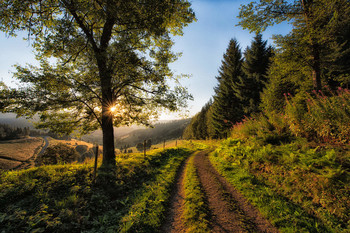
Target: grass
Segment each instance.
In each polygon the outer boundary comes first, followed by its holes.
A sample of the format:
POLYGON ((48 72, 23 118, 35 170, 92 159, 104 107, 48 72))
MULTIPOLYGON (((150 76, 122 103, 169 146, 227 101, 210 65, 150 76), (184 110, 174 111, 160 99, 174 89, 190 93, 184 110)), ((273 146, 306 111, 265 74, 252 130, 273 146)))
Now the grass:
POLYGON ((164 220, 165 216, 164 214, 170 197, 171 186, 175 180, 176 173, 181 164, 187 156, 189 151, 178 149, 173 149, 171 154, 173 154, 168 162, 158 170, 157 174, 151 182, 144 183, 143 187, 141 189, 136 191, 132 198, 132 205, 127 214, 121 220, 122 224, 119 232, 158 232, 161 225, 164 220))
POLYGON ((146 158, 141 154, 134 154, 118 155, 117 160, 117 166, 116 177, 113 178, 114 182, 107 186, 92 183, 93 169, 93 163, 59 165, 45 166, 18 171, 11 171, 0 174, 0 223, 2 232, 117 232, 124 228, 126 216, 140 206, 144 206, 141 212, 140 220, 129 229, 137 229, 147 223, 148 219, 152 219, 153 228, 161 220, 156 220, 155 214, 161 218, 162 206, 166 206, 168 187, 173 181, 173 175, 182 159, 191 153, 190 149, 179 148, 149 153, 146 158), (156 214, 153 209, 154 205, 150 206, 151 196, 155 198, 152 204, 157 204, 156 214), (153 194, 151 190, 155 190, 153 194))
POLYGON ((185 199, 184 210, 182 218, 186 227, 186 232, 210 232, 209 223, 209 212, 204 193, 197 173, 197 169, 195 168, 193 160, 195 159, 193 155, 189 160, 185 170, 184 186, 185 190, 185 199))
POLYGON ((350 213, 349 156, 348 151, 331 149, 325 150, 308 148, 297 143, 292 143, 278 146, 266 145, 262 146, 249 143, 243 144, 240 140, 227 139, 210 157, 211 161, 223 176, 238 189, 277 227, 283 232, 348 232, 350 228, 350 213))

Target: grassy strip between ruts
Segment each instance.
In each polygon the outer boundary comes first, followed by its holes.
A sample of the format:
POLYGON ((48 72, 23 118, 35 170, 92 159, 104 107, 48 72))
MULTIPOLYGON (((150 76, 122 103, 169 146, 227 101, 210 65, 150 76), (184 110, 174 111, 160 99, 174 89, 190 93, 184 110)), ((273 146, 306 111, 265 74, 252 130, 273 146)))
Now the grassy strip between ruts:
POLYGON ((164 213, 170 197, 171 186, 174 182, 177 170, 189 153, 183 153, 183 151, 176 151, 167 164, 159 169, 155 179, 151 182, 145 183, 141 189, 136 191, 132 200, 133 204, 126 215, 121 219, 120 232, 158 232, 161 225, 164 220, 164 213))
MULTIPOLYGON (((126 215, 135 202, 139 200, 136 196, 144 191, 155 189, 159 186, 164 186, 163 191, 172 181, 170 171, 175 171, 183 159, 191 153, 190 149, 178 148, 150 153, 145 157, 141 154, 135 154, 121 155, 117 157, 117 168, 115 182, 109 186, 92 184, 93 164, 74 164, 47 166, 18 171, 5 172, 0 175, 0 218, 1 232, 116 232, 120 230, 122 217, 126 215)), ((151 208, 146 208, 145 218, 141 218, 140 225, 143 219, 152 219, 154 215, 150 212, 151 208)), ((157 199, 160 205, 164 205, 167 193, 161 200, 157 199)), ((160 220, 154 220, 155 224, 160 220)))
MULTIPOLYGON (((345 169, 342 177, 339 181, 330 180, 328 183, 322 182, 323 173, 316 173, 321 166, 321 172, 330 169, 335 165, 330 164, 327 154, 325 155, 308 150, 300 149, 299 154, 296 156, 297 149, 292 145, 287 145, 274 148, 269 146, 261 146, 259 147, 244 145, 237 141, 230 139, 222 144, 210 157, 211 162, 223 176, 238 189, 276 226, 283 232, 347 232, 348 228, 345 222, 342 226, 342 220, 335 215, 343 212, 343 218, 346 223, 347 209, 336 209, 337 212, 329 213, 327 209, 332 207, 328 202, 327 192, 332 192, 336 190, 337 185, 341 185, 341 180, 348 180, 345 169), (324 195, 321 201, 322 206, 315 203, 319 195, 324 195), (311 159, 314 164, 303 165, 307 157, 308 164, 311 159), (315 184, 309 183, 309 179, 316 180, 320 180, 315 184), (326 159, 328 162, 321 165, 321 161, 326 159), (323 187, 314 187, 321 183, 323 187)), ((346 195, 346 189, 347 185, 343 183, 343 188, 338 187, 339 192, 337 198, 342 200, 346 195)), ((341 205, 347 206, 347 200, 341 201, 341 205)))
POLYGON ((185 195, 184 210, 182 218, 186 227, 186 232, 210 232, 209 225, 209 213, 207 204, 205 201, 205 195, 198 176, 196 167, 194 165, 194 154, 189 160, 185 170, 184 185, 185 191, 185 195))

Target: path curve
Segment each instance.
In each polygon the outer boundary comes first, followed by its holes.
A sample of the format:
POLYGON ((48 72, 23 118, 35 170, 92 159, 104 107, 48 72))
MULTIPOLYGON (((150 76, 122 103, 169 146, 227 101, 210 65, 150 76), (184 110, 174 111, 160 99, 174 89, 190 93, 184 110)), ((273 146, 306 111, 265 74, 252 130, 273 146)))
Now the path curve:
POLYGON ((48 146, 49 146, 48 136, 44 136, 42 137, 44 140, 45 144, 41 150, 37 155, 38 156, 43 154, 48 146))
MULTIPOLYGON (((44 153, 46 149, 49 145, 48 136, 44 136, 40 137, 44 140, 44 146, 41 145, 42 147, 39 153, 35 152, 34 152, 32 156, 26 160, 20 162, 23 162, 12 170, 18 170, 27 169, 35 166, 35 159, 40 155, 44 153)), ((40 146, 37 148, 38 149, 40 146)))

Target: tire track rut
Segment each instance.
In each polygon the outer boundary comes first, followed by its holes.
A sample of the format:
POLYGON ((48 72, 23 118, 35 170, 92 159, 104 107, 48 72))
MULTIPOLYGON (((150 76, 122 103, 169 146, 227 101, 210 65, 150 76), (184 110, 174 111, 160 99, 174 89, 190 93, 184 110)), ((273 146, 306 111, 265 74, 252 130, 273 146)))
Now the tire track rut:
POLYGON ((185 227, 181 217, 182 217, 183 211, 184 199, 185 201, 184 183, 185 169, 189 160, 190 157, 186 159, 186 160, 181 166, 177 174, 176 181, 175 185, 172 191, 172 195, 171 196, 169 209, 165 223, 163 224, 161 228, 161 232, 168 233, 186 232, 185 231, 185 227))
POLYGON ((262 217, 258 210, 251 205, 248 201, 219 174, 212 165, 209 160, 206 152, 198 153, 195 158, 194 163, 198 170, 199 177, 208 198, 209 208, 211 211, 211 222, 212 232, 279 232, 272 224, 262 217))
MULTIPOLYGON (((197 169, 198 175, 206 196, 210 212, 210 222, 211 232, 219 233, 234 232, 279 232, 274 226, 263 217, 258 210, 254 207, 232 186, 219 174, 209 161, 207 151, 203 151, 196 154, 194 160, 194 165, 197 169)), ((174 233, 179 232, 186 232, 186 229, 182 221, 181 216, 183 212, 184 198, 184 173, 188 160, 184 164, 180 169, 175 188, 174 188, 169 211, 166 220, 161 229, 161 232, 170 232, 174 233)))

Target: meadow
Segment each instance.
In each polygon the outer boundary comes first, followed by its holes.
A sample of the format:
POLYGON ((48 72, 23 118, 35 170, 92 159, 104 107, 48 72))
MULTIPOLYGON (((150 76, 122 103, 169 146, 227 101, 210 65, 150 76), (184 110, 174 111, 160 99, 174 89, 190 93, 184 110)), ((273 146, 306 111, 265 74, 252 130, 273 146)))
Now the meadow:
POLYGON ((0 174, 0 223, 3 232, 24 232, 28 231, 39 232, 107 232, 126 231, 130 229, 142 229, 146 227, 150 229, 158 227, 161 221, 170 190, 169 186, 173 181, 177 168, 186 157, 191 153, 191 149, 181 148, 174 148, 150 153, 145 157, 141 154, 125 154, 117 157, 117 168, 115 180, 112 185, 101 185, 93 183, 93 164, 91 160, 83 164, 72 164, 44 166, 18 171, 10 171, 0 174))
POLYGON ((27 160, 34 155, 39 152, 44 142, 42 138, 22 138, 24 139, 9 140, 0 142, 0 169, 12 169, 20 165, 22 162, 27 160))

